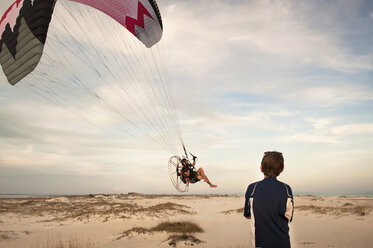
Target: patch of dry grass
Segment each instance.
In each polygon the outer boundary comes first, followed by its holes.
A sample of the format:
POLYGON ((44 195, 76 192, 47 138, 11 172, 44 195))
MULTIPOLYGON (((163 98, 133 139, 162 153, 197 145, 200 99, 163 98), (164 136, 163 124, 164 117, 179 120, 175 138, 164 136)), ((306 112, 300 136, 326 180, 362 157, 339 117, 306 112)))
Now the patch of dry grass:
POLYGON ((343 207, 353 207, 354 205, 350 203, 346 203, 341 206, 343 207))
POLYGON ((314 197, 309 200, 313 201, 324 201, 326 200, 322 197, 314 197))
POLYGON ((164 231, 170 233, 184 233, 182 234, 189 233, 199 233, 203 232, 203 230, 198 224, 191 222, 183 221, 179 221, 181 222, 163 222, 154 227, 149 230, 154 231, 164 231))
POLYGON ((117 239, 118 240, 125 237, 130 237, 134 234, 140 235, 141 234, 151 234, 154 232, 163 232, 172 233, 167 240, 169 245, 176 247, 177 243, 183 242, 187 245, 193 246, 202 242, 204 242, 191 235, 193 233, 200 233, 204 231, 197 223, 182 221, 178 222, 163 222, 154 227, 148 229, 140 227, 136 227, 129 230, 123 232, 117 239))
POLYGON ((186 234, 173 234, 175 235, 170 235, 167 240, 169 245, 175 247, 176 247, 179 242, 184 242, 185 245, 193 246, 202 242, 204 241, 202 241, 192 235, 186 234))
POLYGON ((10 237, 8 235, 4 234, 0 234, 0 241, 8 239, 10 239, 10 237))
POLYGON ((305 245, 311 245, 316 244, 314 242, 310 242, 306 241, 307 242, 301 242, 298 244, 305 245))
POLYGON ((56 236, 52 236, 41 242, 37 242, 39 243, 34 246, 36 248, 94 248, 94 246, 89 240, 85 241, 79 240, 78 238, 74 238, 64 239, 60 237, 56 236))
POLYGON ((365 206, 355 206, 352 210, 351 212, 354 214, 361 216, 369 215, 372 209, 372 208, 365 206))
POLYGON ((8 239, 11 239, 13 235, 13 238, 17 236, 17 233, 13 231, 0 231, 0 241, 8 239))
POLYGON ((239 213, 243 213, 244 212, 244 208, 242 207, 243 208, 228 210, 220 212, 226 214, 239 213))
POLYGON ((372 210, 372 207, 368 206, 356 205, 356 206, 350 203, 346 203, 341 206, 336 207, 326 206, 305 205, 297 206, 296 209, 302 211, 311 211, 312 213, 319 214, 324 214, 337 215, 337 216, 345 214, 352 214, 356 215, 361 216, 369 215, 372 210))
POLYGON ((118 240, 122 238, 132 236, 134 234, 140 235, 141 234, 151 234, 151 230, 145 228, 139 227, 135 227, 131 229, 123 232, 118 238, 115 238, 118 240))
POLYGON ((167 202, 168 203, 163 203, 148 207, 144 208, 138 209, 138 212, 144 212, 148 215, 155 215, 153 216, 159 217, 165 213, 170 213, 171 215, 180 214, 192 214, 195 212, 189 211, 190 207, 183 205, 167 202))

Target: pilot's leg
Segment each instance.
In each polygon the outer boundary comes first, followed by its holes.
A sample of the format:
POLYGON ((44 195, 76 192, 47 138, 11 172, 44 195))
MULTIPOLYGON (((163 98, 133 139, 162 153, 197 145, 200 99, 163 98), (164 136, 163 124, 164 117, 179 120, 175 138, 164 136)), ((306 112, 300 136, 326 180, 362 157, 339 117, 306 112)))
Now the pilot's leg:
POLYGON ((204 181, 210 185, 210 187, 217 187, 217 185, 212 184, 209 180, 204 172, 205 171, 201 168, 200 168, 197 170, 198 174, 198 178, 199 180, 204 179, 204 181))

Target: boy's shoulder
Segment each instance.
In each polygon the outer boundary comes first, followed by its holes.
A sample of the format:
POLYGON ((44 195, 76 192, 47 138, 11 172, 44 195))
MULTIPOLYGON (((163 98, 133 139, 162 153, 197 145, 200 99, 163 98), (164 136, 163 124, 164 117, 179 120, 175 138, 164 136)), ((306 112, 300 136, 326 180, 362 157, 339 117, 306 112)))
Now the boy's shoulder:
POLYGON ((254 182, 248 185, 248 188, 252 188, 253 187, 260 182, 262 181, 257 181, 255 182, 254 182))
POLYGON ((284 185, 289 188, 292 188, 286 183, 278 180, 278 182, 284 185))
POLYGON ((258 183, 260 183, 260 181, 259 181, 252 183, 248 185, 246 193, 246 197, 248 197, 253 194, 258 183))
POLYGON ((292 190, 290 186, 287 184, 281 181, 277 181, 282 184, 283 184, 287 191, 288 196, 292 196, 293 194, 292 195, 292 190))
POLYGON ((262 181, 257 181, 255 182, 254 182, 250 184, 249 184, 247 189, 249 190, 250 188, 251 190, 254 189, 257 185, 258 184, 262 181))

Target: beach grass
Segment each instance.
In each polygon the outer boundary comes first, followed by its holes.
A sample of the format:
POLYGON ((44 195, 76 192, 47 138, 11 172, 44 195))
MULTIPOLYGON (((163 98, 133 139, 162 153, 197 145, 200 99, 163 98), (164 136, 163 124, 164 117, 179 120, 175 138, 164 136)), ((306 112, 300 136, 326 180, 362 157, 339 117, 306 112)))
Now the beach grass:
POLYGON ((171 222, 165 221, 167 222, 162 222, 159 224, 151 228, 135 227, 131 229, 125 231, 121 233, 117 240, 126 237, 131 236, 135 234, 137 235, 144 234, 151 234, 154 232, 160 232, 175 233, 183 235, 184 234, 201 233, 205 231, 197 224, 192 222, 185 221, 181 221, 171 222))
POLYGON ((94 246, 89 240, 85 241, 79 240, 79 239, 75 237, 76 238, 71 237, 68 239, 61 238, 60 236, 52 235, 54 236, 49 236, 46 240, 40 241, 33 247, 38 248, 94 248, 94 246))
POLYGON ((8 239, 10 239, 10 237, 8 235, 4 234, 0 234, 0 241, 8 239))
POLYGON ((178 242, 183 242, 187 245, 193 246, 196 244, 202 243, 204 241, 199 240, 199 239, 192 235, 186 234, 173 234, 168 237, 168 244, 171 246, 176 247, 178 242))
POLYGON ((175 247, 179 242, 183 242, 189 246, 193 246, 203 242, 191 234, 197 233, 201 233, 205 231, 197 224, 192 222, 184 221, 180 221, 172 222, 166 221, 159 224, 149 229, 140 227, 135 227, 126 231, 122 232, 120 236, 116 239, 118 240, 122 238, 132 236, 132 235, 151 234, 154 232, 163 232, 170 233, 167 239, 168 244, 175 247))
POLYGON ((223 211, 221 213, 227 214, 238 213, 243 213, 244 212, 244 208, 243 207, 241 208, 235 209, 223 211))
POLYGON ((154 231, 164 231, 170 233, 184 233, 182 234, 191 233, 199 233, 203 232, 203 229, 197 224, 192 222, 182 221, 179 221, 175 222, 163 222, 154 227, 149 230, 154 231))
POLYGON ((138 227, 134 227, 134 228, 127 230, 123 232, 122 232, 120 236, 115 239, 118 240, 122 238, 130 236, 134 234, 140 235, 141 234, 151 234, 151 230, 147 229, 148 228, 138 227))
POLYGON ((11 239, 15 237, 16 236, 16 232, 14 231, 4 231, 0 230, 0 241, 5 240, 11 239))
POLYGON ((344 205, 335 207, 327 206, 306 205, 297 206, 296 209, 302 211, 311 211, 312 213, 319 214, 326 214, 337 215, 348 214, 352 214, 360 216, 364 216, 369 215, 372 210, 372 207, 368 206, 360 205, 356 205, 349 203, 345 203, 344 205))

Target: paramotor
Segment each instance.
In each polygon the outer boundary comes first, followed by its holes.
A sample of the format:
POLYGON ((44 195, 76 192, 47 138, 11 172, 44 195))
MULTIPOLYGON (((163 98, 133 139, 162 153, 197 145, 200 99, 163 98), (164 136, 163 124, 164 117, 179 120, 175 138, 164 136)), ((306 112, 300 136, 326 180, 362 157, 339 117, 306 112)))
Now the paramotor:
POLYGON ((173 156, 168 160, 168 165, 169 173, 171 181, 176 189, 180 192, 187 192, 189 189, 189 181, 183 176, 181 172, 182 168, 181 159, 179 156, 173 156))

